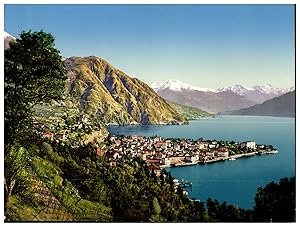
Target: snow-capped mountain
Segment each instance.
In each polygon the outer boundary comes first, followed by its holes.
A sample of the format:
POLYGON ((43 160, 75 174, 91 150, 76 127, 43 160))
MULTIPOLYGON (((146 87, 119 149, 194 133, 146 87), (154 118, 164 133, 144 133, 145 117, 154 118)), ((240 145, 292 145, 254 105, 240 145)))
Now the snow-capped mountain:
POLYGON ((9 43, 14 40, 16 40, 16 38, 10 34, 4 31, 4 49, 10 48, 9 47, 9 43))
POLYGON ((284 94, 290 91, 294 91, 294 87, 286 88, 276 88, 269 84, 265 84, 267 85, 258 85, 248 88, 244 87, 241 85, 235 85, 227 87, 225 87, 217 89, 218 92, 227 91, 231 91, 235 93, 245 97, 249 100, 255 101, 256 102, 261 103, 267 100, 284 94))
POLYGON ((15 37, 8 33, 9 32, 4 31, 4 38, 9 37, 10 37, 14 39, 17 39, 15 37))
POLYGON ((249 92, 255 91, 263 93, 268 94, 280 95, 289 91, 295 90, 294 89, 294 87, 288 88, 287 89, 281 88, 275 88, 271 85, 269 84, 265 84, 267 85, 260 85, 262 86, 257 85, 249 88, 246 88, 241 85, 235 85, 227 87, 225 87, 217 89, 217 91, 227 91, 229 90, 241 95, 247 94, 249 92))
POLYGON ((234 110, 250 106, 257 103, 248 100, 244 97, 234 93, 235 92, 229 91, 219 92, 214 89, 197 87, 181 82, 177 80, 170 80, 160 83, 149 83, 150 86, 162 97, 167 100, 184 105, 195 107, 206 111, 214 113, 221 112, 227 110, 234 110))
POLYGON ((166 80, 168 81, 157 83, 149 83, 149 86, 154 90, 157 92, 161 90, 168 89, 175 91, 181 91, 185 90, 196 91, 209 91, 213 92, 216 90, 207 88, 202 88, 190 85, 182 82, 178 80, 166 80))
POLYGON ((222 92, 229 91, 244 97, 251 101, 253 101, 257 103, 261 103, 269 99, 282 95, 286 93, 294 90, 294 87, 286 88, 276 88, 269 84, 263 85, 257 85, 249 88, 241 85, 234 85, 220 88, 216 89, 206 88, 202 88, 190 85, 182 82, 178 80, 166 80, 168 81, 157 83, 149 83, 150 87, 151 87, 157 92, 167 89, 174 91, 196 91, 211 92, 218 93, 222 92))
POLYGON ((218 88, 216 91, 218 92, 231 91, 235 93, 240 95, 244 95, 249 90, 241 85, 233 85, 233 86, 218 88))
POLYGON ((266 85, 258 86, 254 86, 250 89, 252 90, 256 90, 261 92, 262 93, 273 94, 280 95, 284 93, 286 93, 290 91, 293 91, 294 89, 294 87, 286 88, 288 89, 280 88, 274 88, 272 85, 268 84, 266 85))
POLYGON ((259 86, 259 85, 248 88, 241 85, 235 85, 216 89, 196 87, 182 82, 177 80, 169 80, 164 82, 158 83, 148 83, 160 96, 167 100, 175 102, 180 104, 185 105, 196 107, 209 112, 215 112, 213 113, 235 110, 248 107, 252 105, 258 104, 270 99, 277 97, 295 89, 293 87, 285 89, 281 88, 275 88, 269 84, 259 86))

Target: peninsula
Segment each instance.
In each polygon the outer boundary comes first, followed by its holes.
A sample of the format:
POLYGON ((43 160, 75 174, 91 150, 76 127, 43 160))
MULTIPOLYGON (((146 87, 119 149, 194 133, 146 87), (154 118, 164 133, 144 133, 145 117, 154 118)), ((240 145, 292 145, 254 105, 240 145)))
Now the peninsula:
POLYGON ((149 168, 159 175, 161 168, 176 166, 180 166, 202 164, 228 160, 228 161, 232 161, 238 158, 247 157, 264 154, 275 154, 279 151, 271 145, 258 144, 254 141, 237 142, 233 141, 204 140, 201 138, 197 140, 178 138, 164 138, 159 136, 147 137, 135 135, 131 136, 109 135, 108 140, 111 142, 110 149, 106 152, 99 149, 97 154, 99 155, 108 157, 111 161, 111 165, 115 165, 117 162, 123 155, 131 157, 139 157, 149 165, 149 168))

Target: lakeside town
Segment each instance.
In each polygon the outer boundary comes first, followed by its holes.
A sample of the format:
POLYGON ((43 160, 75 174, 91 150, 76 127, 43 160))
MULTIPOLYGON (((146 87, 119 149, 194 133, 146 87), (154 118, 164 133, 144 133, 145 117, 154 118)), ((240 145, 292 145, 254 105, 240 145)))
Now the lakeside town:
POLYGON ((111 135, 108 138, 111 143, 111 149, 106 153, 98 147, 97 152, 98 155, 108 157, 111 161, 111 165, 116 165, 117 161, 124 155, 131 157, 139 157, 149 165, 149 169, 153 171, 156 175, 160 175, 161 169, 167 167, 191 165, 210 163, 227 160, 232 162, 238 158, 247 157, 264 154, 276 154, 278 151, 271 145, 258 144, 254 141, 247 141, 239 143, 234 141, 203 140, 201 137, 197 140, 178 138, 164 138, 159 136, 147 137, 136 135, 129 136, 111 135))
MULTIPOLYGON (((149 169, 159 176, 162 168, 170 167, 212 163, 222 161, 233 161, 239 158, 248 157, 264 154, 275 154, 279 152, 272 145, 258 144, 254 141, 246 141, 242 142, 215 140, 204 140, 200 138, 196 140, 184 138, 165 138, 158 136, 147 137, 139 135, 116 135, 108 134, 106 139, 109 143, 108 149, 96 148, 96 155, 108 158, 111 166, 116 166, 118 161, 124 156, 131 158, 138 157, 145 161, 148 165, 149 169)), ((72 135, 69 133, 56 133, 49 131, 44 131, 42 137, 52 140, 54 139, 58 140, 65 141, 72 135)), ((92 141, 95 137, 99 136, 100 130, 95 128, 86 142, 92 141)))

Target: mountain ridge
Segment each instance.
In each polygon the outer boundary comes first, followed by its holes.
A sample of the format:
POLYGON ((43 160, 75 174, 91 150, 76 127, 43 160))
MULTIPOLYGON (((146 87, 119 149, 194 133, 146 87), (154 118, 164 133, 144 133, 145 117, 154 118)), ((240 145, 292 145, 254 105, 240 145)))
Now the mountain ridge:
POLYGON ((195 86, 190 85, 182 82, 178 80, 171 79, 164 82, 158 83, 148 83, 150 87, 152 87, 156 92, 160 90, 162 90, 168 88, 175 91, 188 90, 205 91, 215 91, 215 89, 206 88, 202 88, 195 86))
POLYGON ((256 105, 245 108, 239 110, 233 111, 229 114, 234 115, 244 115, 265 116, 286 117, 295 117, 295 91, 293 91, 274 98, 266 101, 261 104, 256 104, 256 105))
POLYGON ((250 106, 256 104, 255 102, 248 100, 244 97, 234 93, 230 91, 225 91, 217 93, 211 92, 183 90, 185 91, 175 91, 168 89, 161 90, 157 92, 160 96, 167 100, 184 105, 201 109, 210 113, 215 113, 222 112, 228 110, 234 110, 250 106))
POLYGON ((185 106, 180 104, 169 101, 167 101, 168 104, 179 113, 186 117, 189 120, 195 120, 203 118, 211 117, 215 117, 215 115, 199 109, 194 107, 185 106))
POLYGON ((258 86, 258 85, 248 88, 241 85, 232 85, 232 86, 215 89, 207 88, 201 88, 189 85, 181 82, 177 80, 170 80, 160 83, 148 83, 159 95, 167 100, 180 104, 198 108, 207 112, 216 113, 230 111, 234 111, 238 109, 246 108, 273 98, 294 90, 294 87, 286 88, 275 88, 270 84, 258 86))
POLYGON ((129 124, 149 124, 172 123, 187 123, 187 119, 178 113, 162 98, 157 95, 147 84, 136 78, 132 78, 103 59, 93 56, 87 57, 72 57, 65 60, 68 70, 67 76, 68 78, 67 92, 73 97, 80 101, 82 107, 89 112, 95 114, 106 123, 129 124))
POLYGON ((211 88, 203 88, 195 86, 176 80, 171 79, 166 81, 157 83, 153 83, 149 82, 149 86, 153 88, 157 92, 165 89, 169 89, 175 91, 182 91, 186 90, 195 91, 199 91, 212 92, 217 93, 225 91, 231 91, 239 95, 244 96, 251 101, 255 101, 262 102, 272 98, 286 93, 295 90, 294 86, 286 88, 282 88, 274 87, 270 84, 260 85, 255 85, 251 87, 246 87, 242 85, 238 84, 233 85, 219 88, 215 89, 211 88), (260 98, 258 96, 266 96, 260 98), (259 98, 259 100, 256 99, 259 98))

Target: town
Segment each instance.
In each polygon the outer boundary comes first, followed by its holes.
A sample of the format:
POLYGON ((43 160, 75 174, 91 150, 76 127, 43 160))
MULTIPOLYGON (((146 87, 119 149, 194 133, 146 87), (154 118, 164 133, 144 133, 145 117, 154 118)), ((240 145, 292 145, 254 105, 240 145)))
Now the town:
MULTIPOLYGON (((158 136, 147 137, 139 135, 113 135, 109 133, 106 138, 109 143, 108 149, 96 148, 96 155, 108 158, 111 166, 116 166, 118 161, 124 156, 131 158, 138 157, 145 161, 148 165, 149 169, 159 176, 162 168, 179 166, 183 166, 201 164, 212 163, 220 161, 233 161, 238 158, 249 157, 256 155, 267 154, 275 154, 279 151, 271 145, 258 144, 254 141, 247 141, 243 142, 215 140, 204 140, 200 138, 196 140, 183 138, 165 138, 158 136)), ((71 134, 61 133, 56 134, 50 131, 43 131, 43 137, 52 140, 56 138, 56 140, 66 141, 71 134)), ((93 138, 97 137, 100 131, 97 127, 86 142, 90 142, 93 138)))
POLYGON ((147 163, 149 167, 156 175, 160 175, 160 169, 167 167, 202 164, 228 160, 232 161, 238 158, 247 157, 255 155, 268 154, 276 154, 278 151, 271 145, 259 145, 254 141, 247 141, 239 143, 234 141, 203 140, 202 138, 197 140, 178 138, 164 138, 159 136, 147 137, 135 135, 130 136, 110 135, 108 138, 112 145, 109 151, 105 153, 102 149, 98 148, 97 155, 109 157, 111 165, 116 165, 117 161, 124 155, 131 157, 139 157, 147 163))

